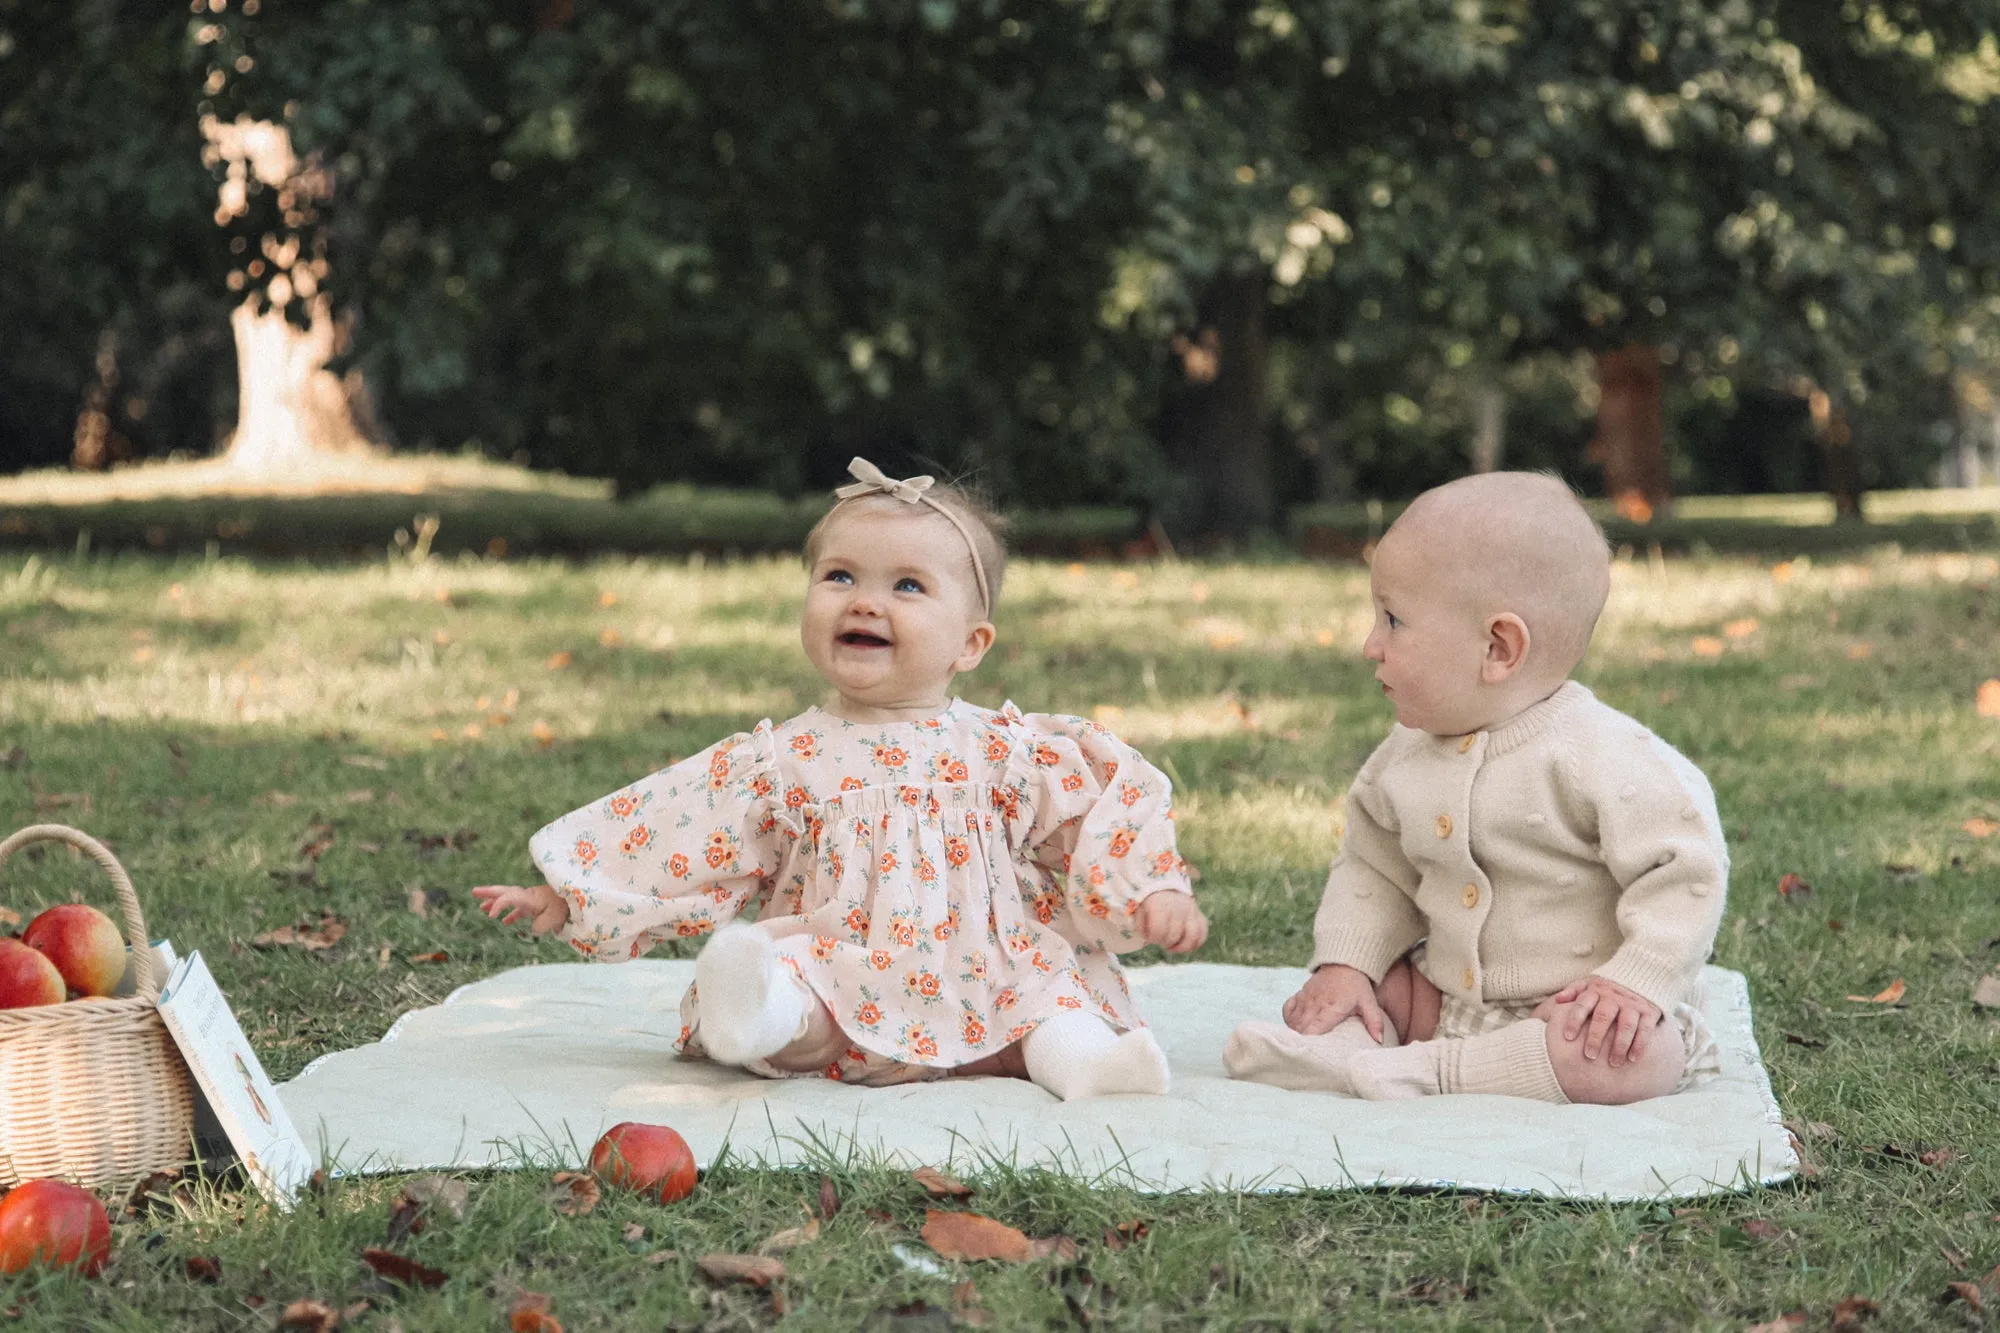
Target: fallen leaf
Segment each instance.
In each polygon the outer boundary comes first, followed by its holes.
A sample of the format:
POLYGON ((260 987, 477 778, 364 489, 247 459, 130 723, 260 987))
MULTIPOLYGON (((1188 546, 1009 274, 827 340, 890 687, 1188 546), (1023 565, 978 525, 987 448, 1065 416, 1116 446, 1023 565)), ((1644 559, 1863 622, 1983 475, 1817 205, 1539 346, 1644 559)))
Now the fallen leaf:
POLYGON ((1721 630, 1727 639, 1741 639, 1756 634, 1761 627, 1759 620, 1754 617, 1744 617, 1726 623, 1721 630))
POLYGON ((173 1172, 154 1172, 140 1179, 133 1188, 124 1206, 124 1214, 128 1217, 137 1217, 149 1214, 159 1205, 171 1203, 176 1193, 184 1189, 181 1175, 173 1172))
POLYGON ((1471 1294, 1469 1288, 1462 1284, 1444 1278, 1423 1278, 1413 1282, 1399 1294, 1404 1299, 1432 1304, 1464 1300, 1471 1294))
POLYGON ((1832 1333, 1848 1333, 1879 1314, 1879 1306, 1866 1297, 1852 1296, 1839 1302, 1833 1307, 1831 1327, 1832 1333))
POLYGON ((406 961, 412 964, 441 964, 449 961, 449 955, 447 951, 439 950, 411 955, 406 961))
POLYGON ((1782 875, 1778 883, 1777 890, 1783 900, 1793 903, 1802 903, 1811 896, 1813 891, 1811 885, 1797 874, 1788 872, 1782 875))
POLYGON ((658 1266, 675 1260, 679 1257, 677 1251, 669 1249, 663 1249, 647 1254, 642 1261, 648 1264, 658 1266))
POLYGON ((251 942, 254 947, 265 948, 292 946, 315 952, 330 950, 342 940, 348 928, 345 922, 331 913, 325 913, 316 927, 308 924, 281 927, 254 936, 251 942))
POLYGON ((420 919, 427 919, 429 912, 428 893, 419 885, 412 885, 408 892, 407 902, 409 911, 420 919))
POLYGON ((837 1191, 830 1177, 822 1176, 819 1188, 819 1209, 822 1219, 830 1221, 840 1210, 841 1204, 837 1191))
POLYGON ((206 1284, 215 1284, 221 1280, 221 1266, 218 1258, 206 1256, 191 1256, 185 1260, 185 1273, 190 1280, 206 1284))
POLYGON ((936 1253, 948 1259, 971 1260, 1003 1260, 1009 1262, 1025 1262, 1034 1257, 1032 1244, 1024 1233, 1001 1222, 973 1213, 928 1210, 921 1237, 936 1253))
POLYGON ((1769 1322, 1748 1326, 1743 1333, 1788 1333, 1803 1328, 1807 1322, 1807 1315, 1801 1309, 1778 1316, 1769 1322))
POLYGON ((1882 1155, 1899 1160, 1913 1161, 1926 1166, 1942 1166, 1948 1164, 1958 1156, 1957 1151, 1948 1145, 1929 1147, 1898 1144, 1893 1142, 1884 1142, 1879 1149, 1882 1155))
POLYGON ((805 1225, 786 1228, 774 1234, 758 1247, 759 1254, 777 1254, 817 1240, 822 1229, 818 1216, 811 1216, 805 1225))
POLYGON ((1976 693, 1975 707, 1978 716, 1986 718, 2000 718, 2000 679, 1988 679, 1979 686, 1976 693))
POLYGON ((568 668, 573 662, 573 654, 568 650, 561 650, 551 655, 546 662, 546 668, 551 671, 559 671, 568 668))
POLYGON ((305 1330, 309 1333, 331 1333, 340 1326, 340 1312, 320 1301, 302 1298, 289 1303, 281 1313, 279 1323, 280 1328, 305 1330))
POLYGON ((917 1168, 911 1176, 932 1198, 968 1198, 974 1193, 973 1189, 957 1179, 930 1166, 917 1168))
POLYGON ((297 856, 302 862, 317 862, 336 842, 336 832, 333 824, 321 822, 313 824, 307 829, 304 840, 297 850, 297 856))
POLYGON ((1940 1301, 1949 1302, 1955 1299, 1966 1304, 1972 1313, 1979 1314, 1983 1312, 1984 1304, 1984 1295, 1978 1283, 1967 1281, 1952 1281, 1947 1284, 1945 1292, 1940 1296, 1940 1301))
POLYGON ((2000 832, 2000 822, 1982 817, 1976 817, 1966 820, 1961 826, 1963 831, 1973 837, 1983 839, 2000 832))
POLYGON ((647 1233, 644 1225, 636 1221, 625 1224, 622 1234, 627 1244, 633 1244, 643 1239, 647 1233))
POLYGON ((1148 1236, 1150 1229, 1148 1222, 1137 1219, 1106 1228, 1104 1235, 1104 1241, 1107 1248, 1115 1251, 1124 1249, 1143 1240, 1148 1236))
POLYGON ((699 1257, 695 1263, 711 1279, 720 1282, 741 1282, 763 1288, 784 1279, 786 1270, 781 1261, 767 1256, 719 1253, 713 1253, 699 1257))
POLYGON ((1078 1256, 1079 1248, 1073 1239, 1065 1235, 1030 1240, 1030 1249, 1031 1257, 1036 1259, 1055 1258, 1065 1263, 1073 1262, 1078 1256))
POLYGON ((563 1333, 563 1325, 552 1315, 552 1300, 547 1294, 522 1289, 516 1295, 510 1308, 509 1327, 511 1333, 563 1333))
POLYGON ((1879 1004, 1894 1004, 1902 1000, 1906 992, 1906 986, 1903 978, 1897 978, 1882 991, 1872 996, 1865 996, 1851 994, 1845 997, 1852 1002, 1879 1004))
POLYGON ((608 608, 617 605, 619 600, 617 592, 605 590, 600 593, 598 600, 599 606, 608 608))
POLYGON ((1816 1050, 1825 1049, 1827 1043, 1824 1039, 1811 1038, 1784 1030, 1781 1034, 1785 1042, 1807 1049, 1816 1050))
POLYGON ((607 648, 615 648, 622 644, 623 640, 622 633, 614 628, 607 628, 600 633, 597 640, 601 646, 607 648))
POLYGON ((1983 977, 1976 983, 1972 996, 1972 1003, 1979 1008, 2000 1009, 2000 972, 1983 977))
POLYGON ((423 1204, 404 1191, 391 1203, 386 1236, 387 1243, 393 1246, 410 1236, 420 1234, 425 1228, 427 1221, 423 1204))
POLYGON ((1698 636, 1692 640, 1691 648, 1694 656, 1704 658, 1718 658, 1724 653, 1726 645, 1722 639, 1709 636, 1698 636))
POLYGON ((557 735, 545 720, 537 718, 530 728, 530 735, 542 749, 550 749, 557 735))
POLYGON ((564 1171, 553 1175, 547 1198, 554 1211, 565 1216, 579 1217, 588 1215, 598 1204, 601 1198, 601 1190, 595 1177, 590 1174, 564 1171))
POLYGON ((1776 1224, 1767 1220, 1754 1218, 1746 1220, 1740 1224, 1740 1230, 1753 1239, 1768 1241, 1778 1238, 1783 1235, 1783 1229, 1776 1224))
POLYGON ((395 1252, 377 1247, 367 1247, 362 1250, 362 1259, 375 1273, 386 1280, 408 1286, 435 1288, 447 1281, 448 1275, 442 1271, 428 1267, 395 1252))

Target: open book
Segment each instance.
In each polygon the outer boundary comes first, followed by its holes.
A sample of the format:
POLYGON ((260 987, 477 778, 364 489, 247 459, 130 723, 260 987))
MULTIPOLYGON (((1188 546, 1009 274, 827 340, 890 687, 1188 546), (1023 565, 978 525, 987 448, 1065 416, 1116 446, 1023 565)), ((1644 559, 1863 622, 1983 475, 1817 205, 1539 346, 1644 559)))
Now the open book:
POLYGON ((159 1010, 196 1080, 200 1092, 258 1190, 282 1208, 289 1209, 295 1191, 312 1177, 317 1161, 298 1134, 274 1088, 198 951, 174 964, 159 999, 159 1010))

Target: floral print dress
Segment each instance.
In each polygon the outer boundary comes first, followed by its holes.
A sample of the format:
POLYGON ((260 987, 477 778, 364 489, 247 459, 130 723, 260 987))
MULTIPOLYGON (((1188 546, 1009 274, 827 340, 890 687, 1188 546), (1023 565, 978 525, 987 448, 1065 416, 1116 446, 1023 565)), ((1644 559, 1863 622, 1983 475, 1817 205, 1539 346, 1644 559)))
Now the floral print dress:
MULTIPOLYGON (((1001 1050, 1061 1010, 1090 1011, 1120 1030, 1142 1026, 1115 955, 1143 947, 1133 919, 1143 898, 1160 891, 1190 892, 1187 866, 1176 850, 1168 779, 1106 729, 1082 718, 991 710, 955 700, 936 718, 913 722, 855 724, 816 708, 776 726, 767 722, 555 820, 530 839, 531 856, 570 907, 560 938, 586 958, 622 962, 666 939, 702 937, 740 914, 753 914, 778 941, 782 956, 830 1011, 853 1044, 822 1075, 872 1085, 933 1077, 1001 1050)), ((699 1054, 698 996, 689 988, 677 1050, 699 1054)))

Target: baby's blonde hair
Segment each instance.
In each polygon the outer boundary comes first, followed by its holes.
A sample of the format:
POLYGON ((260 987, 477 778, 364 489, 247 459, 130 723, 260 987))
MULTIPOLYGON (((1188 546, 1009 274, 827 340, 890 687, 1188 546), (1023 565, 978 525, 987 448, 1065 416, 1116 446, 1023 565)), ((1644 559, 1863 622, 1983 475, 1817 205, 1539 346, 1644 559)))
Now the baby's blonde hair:
MULTIPOLYGON (((983 571, 991 604, 985 610, 989 617, 998 603, 1007 563, 1005 536, 1007 520, 993 508, 984 493, 967 482, 934 482, 925 492, 925 498, 957 518, 964 534, 953 536, 956 542, 972 541, 977 552, 979 567, 983 571)), ((930 516, 951 527, 950 521, 923 503, 913 504, 880 492, 837 501, 806 535, 803 557, 808 567, 817 562, 826 532, 837 516, 866 512, 912 517, 930 516)), ((972 551, 965 553, 968 575, 973 569, 972 551)))
POLYGON ((1421 532, 1451 556, 1449 575, 1483 615, 1508 610, 1522 617, 1531 634, 1531 654, 1541 659, 1541 669, 1565 678, 1584 657, 1609 592, 1609 547, 1602 530, 1566 483, 1550 473, 1496 472, 1464 477, 1420 494, 1393 526, 1421 532))

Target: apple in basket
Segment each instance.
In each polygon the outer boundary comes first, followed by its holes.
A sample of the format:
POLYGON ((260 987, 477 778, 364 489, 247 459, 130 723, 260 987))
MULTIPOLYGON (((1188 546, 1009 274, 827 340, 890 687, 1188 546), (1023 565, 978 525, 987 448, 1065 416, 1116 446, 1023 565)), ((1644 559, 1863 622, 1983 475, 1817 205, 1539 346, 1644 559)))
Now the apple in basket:
POLYGON ((13 938, 0 938, 0 1008, 18 1008, 62 1003, 65 997, 64 980, 54 964, 40 952, 13 938))
POLYGON ((15 1273, 35 1263, 77 1267, 84 1277, 94 1276, 102 1267, 110 1250, 110 1224, 105 1208, 95 1195, 74 1185, 51 1179, 38 1179, 17 1186, 0 1199, 0 1273, 15 1273))
POLYGON ((678 1202, 693 1192, 697 1181, 697 1170, 690 1148, 680 1134, 670 1127, 625 1121, 609 1129, 594 1145, 589 1160, 591 1174, 606 1184, 651 1194, 661 1203, 678 1202))
POLYGON ((52 961, 71 993, 81 997, 102 997, 111 995, 119 985, 127 965, 125 942, 116 924, 100 910, 84 904, 65 904, 45 910, 30 921, 22 937, 23 942, 52 961))

